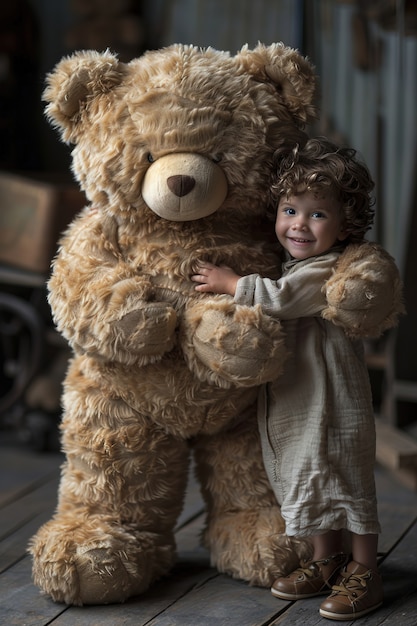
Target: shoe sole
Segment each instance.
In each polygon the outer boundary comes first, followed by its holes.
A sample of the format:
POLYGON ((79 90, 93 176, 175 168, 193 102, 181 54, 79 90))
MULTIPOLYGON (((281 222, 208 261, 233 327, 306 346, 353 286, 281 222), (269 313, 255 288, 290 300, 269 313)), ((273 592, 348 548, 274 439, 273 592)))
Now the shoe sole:
POLYGON ((340 621, 346 621, 358 619, 374 611, 383 605, 382 600, 380 603, 371 607, 360 612, 356 612, 351 614, 345 614, 335 613, 321 609, 319 609, 320 616, 330 619, 340 621))
POLYGON ((316 597, 323 595, 328 595, 331 593, 331 589, 321 590, 323 591, 306 594, 292 594, 279 591, 275 590, 272 586, 271 591, 272 595, 281 599, 292 601, 316 597))

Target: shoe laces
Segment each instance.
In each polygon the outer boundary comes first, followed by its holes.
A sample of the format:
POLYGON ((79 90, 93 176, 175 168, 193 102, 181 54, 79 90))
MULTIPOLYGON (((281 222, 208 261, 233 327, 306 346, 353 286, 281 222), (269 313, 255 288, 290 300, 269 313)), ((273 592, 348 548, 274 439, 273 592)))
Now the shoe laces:
POLYGON ((342 581, 337 585, 333 585, 332 591, 342 595, 356 597, 366 589, 367 585, 367 581, 371 578, 371 574, 369 571, 363 574, 359 574, 340 572, 343 577, 342 581))
POLYGON ((327 565, 330 561, 329 557, 325 559, 317 560, 318 561, 304 562, 303 567, 297 568, 296 572, 300 578, 304 575, 307 578, 315 578, 321 574, 320 570, 319 565, 327 565))
POLYGON ((318 576, 319 575, 319 571, 315 563, 312 563, 307 566, 298 568, 297 570, 298 578, 302 578, 303 576, 307 578, 314 578, 318 576))

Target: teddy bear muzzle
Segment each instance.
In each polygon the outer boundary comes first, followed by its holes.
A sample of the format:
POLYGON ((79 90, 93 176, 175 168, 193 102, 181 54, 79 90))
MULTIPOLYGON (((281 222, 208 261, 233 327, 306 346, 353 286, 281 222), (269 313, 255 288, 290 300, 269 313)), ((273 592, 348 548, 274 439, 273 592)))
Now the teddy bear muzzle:
POLYGON ((215 212, 223 204, 228 192, 228 186, 226 177, 221 167, 203 155, 188 153, 172 153, 159 158, 150 166, 145 175, 142 186, 142 195, 148 207, 158 216, 168 220, 177 221, 190 221, 203 218, 215 212))

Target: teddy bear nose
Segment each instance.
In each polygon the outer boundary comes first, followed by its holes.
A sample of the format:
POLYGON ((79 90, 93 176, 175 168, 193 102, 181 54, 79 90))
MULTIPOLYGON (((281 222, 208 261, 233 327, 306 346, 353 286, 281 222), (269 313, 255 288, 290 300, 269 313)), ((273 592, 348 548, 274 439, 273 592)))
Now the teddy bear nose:
POLYGON ((194 188, 195 184, 195 178, 185 175, 175 175, 171 176, 167 179, 167 184, 170 190, 178 197, 182 197, 186 195, 194 188))

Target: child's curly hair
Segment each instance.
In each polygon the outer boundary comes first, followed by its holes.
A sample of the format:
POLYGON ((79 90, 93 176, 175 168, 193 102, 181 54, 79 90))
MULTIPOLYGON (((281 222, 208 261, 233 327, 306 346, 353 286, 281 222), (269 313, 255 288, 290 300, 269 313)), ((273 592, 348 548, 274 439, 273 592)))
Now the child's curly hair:
POLYGON ((342 201, 342 210, 345 218, 346 228, 349 234, 346 243, 357 243, 363 241, 366 233, 372 225, 374 216, 374 199, 370 196, 374 183, 366 165, 356 158, 357 150, 338 146, 324 137, 318 137, 307 141, 303 148, 297 145, 291 152, 281 150, 277 150, 274 156, 277 163, 276 177, 272 189, 273 200, 277 201, 282 196, 296 195, 309 191, 316 193, 334 194, 336 199, 342 201))

